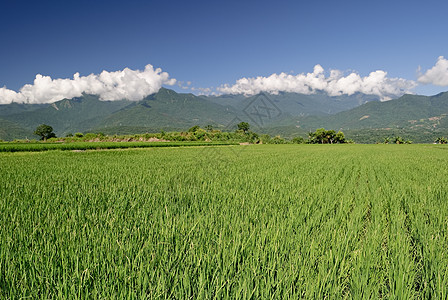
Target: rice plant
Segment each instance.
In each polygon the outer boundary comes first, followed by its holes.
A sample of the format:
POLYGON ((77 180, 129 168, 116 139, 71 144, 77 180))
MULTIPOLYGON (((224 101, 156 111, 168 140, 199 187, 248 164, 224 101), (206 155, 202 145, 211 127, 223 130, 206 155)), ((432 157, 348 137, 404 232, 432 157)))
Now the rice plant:
POLYGON ((221 141, 207 142, 201 141, 199 142, 80 142, 58 143, 50 143, 46 142, 42 143, 4 143, 0 144, 0 152, 24 152, 37 151, 60 150, 93 150, 116 149, 139 148, 162 147, 173 147, 196 146, 206 146, 229 145, 239 145, 235 142, 227 142, 221 141))
MULTIPOLYGON (((0 298, 65 299, 114 299, 118 298, 141 299, 233 298, 254 299, 262 298, 321 299, 361 298, 402 299, 424 298, 446 299, 448 290, 448 185, 448 148, 444 145, 251 145, 239 153, 224 160, 204 156, 202 147, 155 148, 83 152, 59 151, 0 153, 0 298)), ((222 151, 223 147, 208 148, 222 151)))

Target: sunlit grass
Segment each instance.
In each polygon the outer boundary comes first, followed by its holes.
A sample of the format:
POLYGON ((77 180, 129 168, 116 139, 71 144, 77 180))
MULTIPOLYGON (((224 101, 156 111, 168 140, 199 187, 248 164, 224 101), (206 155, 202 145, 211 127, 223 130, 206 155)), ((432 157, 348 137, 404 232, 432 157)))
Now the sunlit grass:
POLYGON ((238 152, 225 147, 207 148, 155 148, 120 151, 0 153, 0 298, 135 298, 307 298, 312 299, 339 298, 446 298, 448 288, 448 184, 448 147, 432 145, 251 145, 238 152))
POLYGON ((231 145, 236 145, 239 143, 233 142, 221 142, 216 142, 80 142, 58 143, 0 143, 0 152, 32 152, 54 150, 91 150, 114 149, 141 148, 166 147, 204 146, 231 145))

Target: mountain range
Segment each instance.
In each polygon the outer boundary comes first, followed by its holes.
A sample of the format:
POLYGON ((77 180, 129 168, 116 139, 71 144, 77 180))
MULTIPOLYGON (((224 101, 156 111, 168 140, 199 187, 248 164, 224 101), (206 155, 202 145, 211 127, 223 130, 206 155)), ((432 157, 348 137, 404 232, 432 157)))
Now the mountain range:
POLYGON ((394 134, 417 135, 420 142, 430 142, 435 135, 448 135, 448 92, 432 96, 404 95, 398 99, 382 102, 375 96, 362 94, 344 95, 333 97, 322 92, 310 95, 293 93, 261 94, 250 97, 242 95, 200 96, 185 94, 162 88, 157 93, 150 95, 139 101, 131 101, 127 100, 111 101, 100 100, 98 96, 84 94, 80 97, 65 99, 49 104, 25 104, 15 103, 0 105, 0 139, 7 140, 26 138, 38 138, 32 133, 37 126, 44 123, 52 126, 57 136, 64 136, 69 133, 82 132, 102 132, 106 134, 125 134, 177 130, 186 130, 195 125, 205 126, 210 125, 217 129, 226 130, 233 130, 239 121, 248 121, 256 132, 292 137, 300 135, 304 136, 310 131, 322 127, 344 131, 348 137, 352 137, 358 142, 374 142, 365 136, 394 134))

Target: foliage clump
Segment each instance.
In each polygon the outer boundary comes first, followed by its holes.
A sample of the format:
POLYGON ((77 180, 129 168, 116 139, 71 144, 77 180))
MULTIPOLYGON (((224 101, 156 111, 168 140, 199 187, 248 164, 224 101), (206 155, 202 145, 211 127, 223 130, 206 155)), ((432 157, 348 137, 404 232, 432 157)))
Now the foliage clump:
POLYGON ((155 141, 174 142, 202 142, 220 142, 241 143, 264 144, 332 144, 353 143, 353 141, 346 139, 343 132, 321 128, 309 133, 308 140, 300 136, 296 136, 291 139, 277 135, 272 137, 268 134, 258 134, 250 129, 250 124, 246 122, 239 122, 232 130, 226 131, 227 130, 214 129, 212 125, 208 125, 203 128, 198 125, 193 126, 186 131, 167 131, 161 130, 160 132, 129 135, 106 135, 101 132, 94 133, 90 132, 84 133, 80 132, 72 133, 67 133, 64 138, 58 138, 54 135, 48 135, 44 141, 49 142, 123 142, 151 142, 155 141))
POLYGON ((383 144, 412 144, 412 141, 407 139, 405 139, 400 136, 396 136, 394 137, 388 137, 384 138, 383 144))
POLYGON ((238 130, 240 130, 244 132, 244 133, 248 133, 250 128, 250 127, 249 123, 245 122, 239 122, 241 123, 237 124, 238 130))
POLYGON ((448 139, 444 137, 438 137, 435 141, 436 144, 446 144, 448 143, 448 139))
POLYGON ((335 130, 326 130, 323 128, 319 128, 314 132, 310 132, 309 134, 309 138, 307 142, 307 143, 312 144, 339 144, 348 143, 349 141, 345 139, 345 137, 344 133, 340 131, 336 132, 335 130))

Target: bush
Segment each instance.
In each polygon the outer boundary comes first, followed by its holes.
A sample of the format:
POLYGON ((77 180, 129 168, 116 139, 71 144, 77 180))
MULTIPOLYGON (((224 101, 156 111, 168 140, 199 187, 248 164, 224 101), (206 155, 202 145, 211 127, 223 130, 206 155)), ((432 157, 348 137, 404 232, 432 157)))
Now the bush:
POLYGON ((93 133, 86 133, 84 136, 84 138, 85 140, 89 140, 94 139, 98 137, 98 135, 93 133))
POLYGON ((388 137, 384 139, 384 143, 386 144, 390 143, 399 144, 412 144, 412 141, 410 140, 406 140, 400 136, 395 136, 397 137, 390 138, 388 137))
POLYGON ((438 137, 435 141, 435 143, 440 144, 446 144, 448 143, 448 139, 444 137, 438 137))
POLYGON ((271 143, 276 144, 285 144, 287 143, 286 140, 278 135, 276 136, 275 137, 271 139, 271 143))
POLYGON ((260 136, 260 141, 264 144, 269 144, 271 142, 271 138, 268 134, 264 134, 260 136))
POLYGON ((198 140, 203 140, 207 132, 203 129, 200 128, 196 129, 193 133, 193 134, 196 138, 198 140))
POLYGON ((201 129, 199 125, 196 125, 192 127, 187 131, 190 132, 195 132, 199 130, 200 129, 201 129))
POLYGON ((305 141, 303 137, 294 137, 291 142, 295 144, 301 144, 305 143, 305 141))

